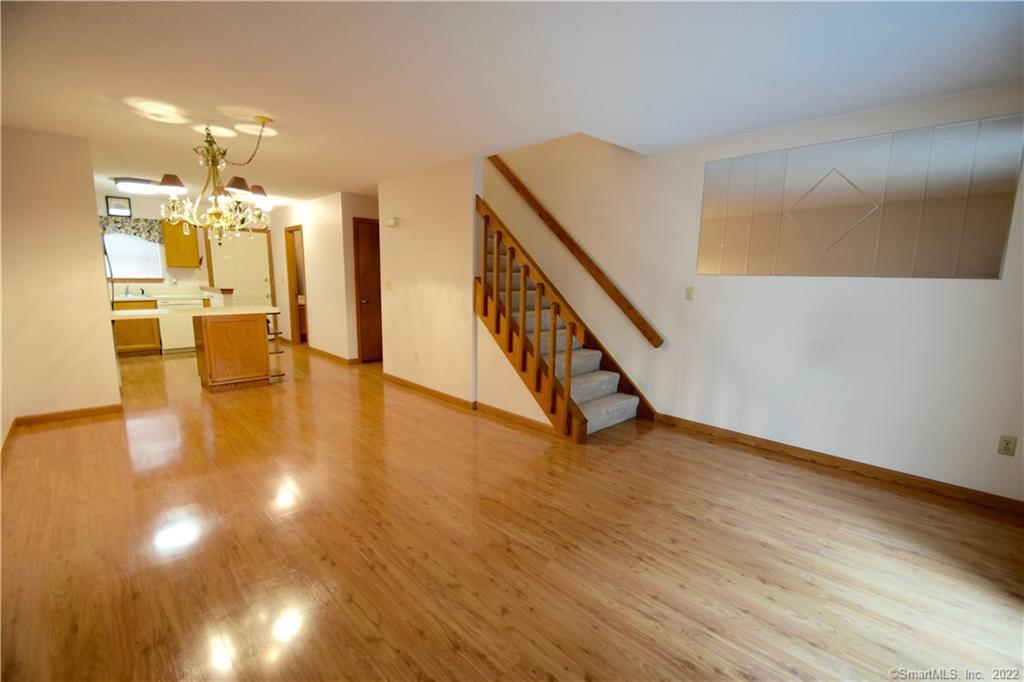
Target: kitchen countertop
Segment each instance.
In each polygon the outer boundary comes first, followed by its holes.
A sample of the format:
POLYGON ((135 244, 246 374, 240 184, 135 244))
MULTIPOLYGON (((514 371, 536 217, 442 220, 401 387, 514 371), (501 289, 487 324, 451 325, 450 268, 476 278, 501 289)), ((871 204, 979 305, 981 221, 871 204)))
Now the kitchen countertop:
POLYGON ((199 292, 194 294, 145 294, 147 295, 133 294, 126 295, 120 294, 115 296, 113 300, 116 302, 139 301, 182 300, 189 300, 212 299, 212 295, 208 293, 199 292))
POLYGON ((182 310, 174 308, 160 308, 125 310, 116 310, 110 311, 110 320, 149 319, 171 317, 224 316, 254 314, 280 314, 280 308, 272 306, 228 306, 226 307, 214 307, 199 309, 182 310))

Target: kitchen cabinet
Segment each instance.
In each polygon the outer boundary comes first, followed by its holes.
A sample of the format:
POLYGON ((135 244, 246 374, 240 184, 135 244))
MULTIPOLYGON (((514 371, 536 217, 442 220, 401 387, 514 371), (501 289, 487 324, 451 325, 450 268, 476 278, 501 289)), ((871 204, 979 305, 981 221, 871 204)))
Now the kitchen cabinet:
MULTIPOLYGON (((160 352, 161 348, 161 341, 158 319, 143 319, 117 320, 113 322, 113 332, 115 344, 115 349, 118 354, 160 352)), ((156 300, 140 300, 138 301, 115 301, 113 305, 115 310, 157 309, 157 304, 156 300)))
POLYGON ((200 253, 197 230, 193 228, 188 235, 184 235, 183 223, 172 225, 165 221, 162 223, 163 229, 165 261, 167 268, 199 268, 201 264, 200 253))

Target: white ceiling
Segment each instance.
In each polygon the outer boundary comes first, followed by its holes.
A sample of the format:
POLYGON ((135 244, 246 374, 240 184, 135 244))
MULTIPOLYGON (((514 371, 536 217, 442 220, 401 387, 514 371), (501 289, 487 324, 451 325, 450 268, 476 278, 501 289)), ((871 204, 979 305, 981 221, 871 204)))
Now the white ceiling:
MULTIPOLYGON (((125 97, 143 97, 175 104, 195 123, 233 124, 219 109, 225 105, 242 105, 273 113, 280 135, 267 141, 246 177, 261 182, 274 194, 306 199, 339 190, 375 194, 378 180, 454 158, 494 152, 580 131, 644 153, 698 140, 1022 80, 1022 3, 717 4, 293 3, 2 3, 2 113, 4 125, 83 136, 92 139, 97 176, 128 175, 156 177, 167 170, 195 183, 200 173, 190 148, 201 140, 191 127, 144 120, 123 103, 125 97)), ((243 136, 225 141, 236 157, 247 155, 255 138, 243 136)))

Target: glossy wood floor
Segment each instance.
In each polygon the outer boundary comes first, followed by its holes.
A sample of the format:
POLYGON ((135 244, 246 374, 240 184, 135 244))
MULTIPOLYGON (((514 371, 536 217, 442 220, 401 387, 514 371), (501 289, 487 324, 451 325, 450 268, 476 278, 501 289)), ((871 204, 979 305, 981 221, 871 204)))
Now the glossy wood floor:
POLYGON ((214 394, 201 392, 193 357, 124 359, 125 415, 19 428, 8 443, 2 467, 2 671, 4 680, 161 678, 526 680, 531 679, 880 679, 893 667, 969 666, 989 675, 992 667, 1021 664, 1023 529, 1007 517, 920 495, 912 496, 689 437, 670 427, 645 423, 620 424, 580 447, 381 382, 380 367, 346 367, 291 348, 284 357, 289 377, 281 384, 214 394))

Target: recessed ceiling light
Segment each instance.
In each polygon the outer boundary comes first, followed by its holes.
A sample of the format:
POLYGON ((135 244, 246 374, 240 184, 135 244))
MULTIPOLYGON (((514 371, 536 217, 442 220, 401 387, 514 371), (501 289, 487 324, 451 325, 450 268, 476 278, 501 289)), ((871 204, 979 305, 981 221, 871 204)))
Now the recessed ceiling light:
POLYGON ((211 133, 216 137, 225 137, 230 138, 237 137, 237 131, 228 128, 212 125, 208 126, 204 125, 195 125, 192 129, 197 132, 203 134, 205 133, 207 127, 209 127, 211 133))
MULTIPOLYGON (((241 123, 234 126, 237 131, 250 135, 259 135, 261 127, 259 124, 247 123, 241 123)), ((264 136, 269 137, 277 136, 278 132, 274 129, 265 125, 262 130, 264 136)))
POLYGON ((152 195, 158 194, 161 191, 159 185, 151 180, 145 179, 119 177, 114 179, 115 186, 119 191, 131 194, 152 195))

